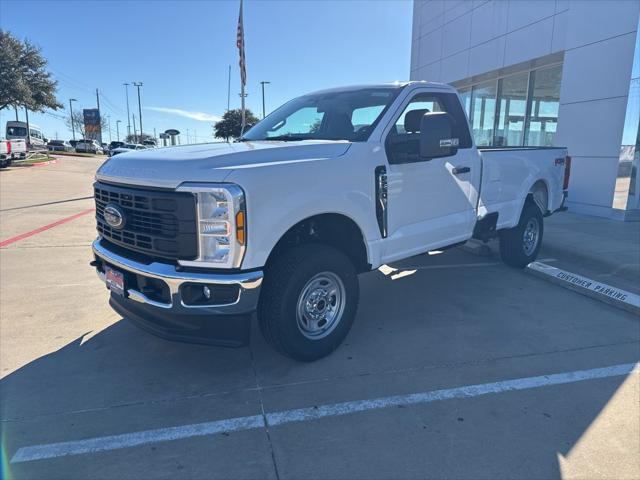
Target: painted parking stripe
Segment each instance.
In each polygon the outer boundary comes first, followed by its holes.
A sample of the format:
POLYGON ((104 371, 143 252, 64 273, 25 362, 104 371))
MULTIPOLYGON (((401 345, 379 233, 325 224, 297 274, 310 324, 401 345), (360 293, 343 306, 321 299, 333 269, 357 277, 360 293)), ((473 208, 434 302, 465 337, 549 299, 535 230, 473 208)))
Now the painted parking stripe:
POLYGON ((11 459, 11 463, 19 463, 67 456, 116 450, 143 445, 209 435, 225 432, 234 432, 307 421, 393 407, 423 404, 446 400, 476 397, 491 394, 532 389, 555 385, 568 384, 590 380, 627 375, 633 372, 638 374, 640 364, 628 363, 601 368, 522 378, 418 393, 323 405, 316 407, 296 409, 251 416, 208 422, 85 439, 81 440, 21 447, 11 459))
POLYGON ((640 314, 640 296, 636 294, 598 281, 578 274, 548 265, 540 261, 536 261, 528 265, 527 271, 534 275, 566 288, 573 290, 579 293, 623 309, 636 314, 640 314))
POLYGON ((53 228, 60 225, 71 221, 90 213, 94 212, 95 208, 91 208, 83 211, 79 213, 69 216, 52 223, 27 232, 23 233, 0 242, 0 248, 30 237, 53 228))

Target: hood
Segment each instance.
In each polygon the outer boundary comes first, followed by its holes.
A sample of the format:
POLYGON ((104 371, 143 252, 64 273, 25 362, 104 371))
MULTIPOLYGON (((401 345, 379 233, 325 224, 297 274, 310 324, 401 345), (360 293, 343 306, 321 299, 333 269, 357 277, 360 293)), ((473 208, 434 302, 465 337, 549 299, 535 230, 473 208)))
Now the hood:
POLYGON ((130 151, 111 157, 97 170, 96 179, 110 182, 136 185, 175 188, 183 182, 222 182, 237 168, 250 168, 254 166, 267 166, 271 163, 283 164, 287 162, 308 161, 318 161, 342 156, 349 149, 350 143, 342 141, 306 140, 299 142, 285 142, 265 141, 230 143, 217 143, 130 151))

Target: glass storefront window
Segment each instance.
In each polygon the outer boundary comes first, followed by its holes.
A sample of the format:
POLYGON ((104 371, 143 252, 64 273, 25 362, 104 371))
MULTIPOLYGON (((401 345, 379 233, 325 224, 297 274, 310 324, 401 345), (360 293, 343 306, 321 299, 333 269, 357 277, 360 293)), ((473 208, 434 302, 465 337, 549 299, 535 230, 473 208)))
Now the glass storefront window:
POLYGON ((498 119, 493 145, 498 146, 522 146, 525 122, 526 102, 527 104, 528 73, 522 73, 500 79, 498 85, 498 111, 497 115, 498 119))
POLYGON ((557 127, 561 77, 562 73, 562 65, 531 71, 531 81, 529 104, 527 112, 528 119, 525 137, 525 146, 552 146, 557 127))
POLYGON ((469 87, 470 88, 460 89, 459 92, 463 107, 468 118, 470 119, 471 115, 470 116, 471 100, 471 88, 469 87))
MULTIPOLYGON (((634 57, 624 125, 620 150, 618 170, 612 207, 616 209, 625 210, 640 209, 640 30, 637 31, 636 38, 634 57)), ((638 24, 638 29, 640 29, 640 18, 638 24)))
POLYGON ((487 146, 492 145, 494 129, 496 97, 496 81, 475 85, 472 89, 470 112, 471 110, 471 117, 470 121, 473 135, 478 146, 487 146))

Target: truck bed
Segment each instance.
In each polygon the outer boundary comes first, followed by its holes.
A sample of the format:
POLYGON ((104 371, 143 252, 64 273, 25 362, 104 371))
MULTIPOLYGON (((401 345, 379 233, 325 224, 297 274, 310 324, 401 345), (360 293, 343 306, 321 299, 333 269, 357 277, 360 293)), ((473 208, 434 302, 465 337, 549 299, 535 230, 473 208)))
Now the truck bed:
POLYGON ((563 197, 563 183, 567 150, 563 147, 492 147, 478 149, 482 160, 482 173, 478 212, 479 218, 498 211, 497 229, 510 228, 517 224, 524 200, 522 192, 536 191, 536 200, 544 205, 543 209, 544 213, 552 213, 562 205, 563 197))

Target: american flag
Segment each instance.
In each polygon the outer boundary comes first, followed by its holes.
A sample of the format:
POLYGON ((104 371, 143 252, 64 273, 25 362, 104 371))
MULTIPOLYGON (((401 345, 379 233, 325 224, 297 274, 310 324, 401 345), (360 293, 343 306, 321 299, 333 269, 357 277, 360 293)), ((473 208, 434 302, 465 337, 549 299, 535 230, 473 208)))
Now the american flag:
POLYGON ((243 86, 246 85, 246 68, 245 55, 244 38, 243 15, 243 0, 240 0, 240 7, 238 23, 237 30, 237 47, 239 50, 239 62, 241 78, 241 82, 243 86))

